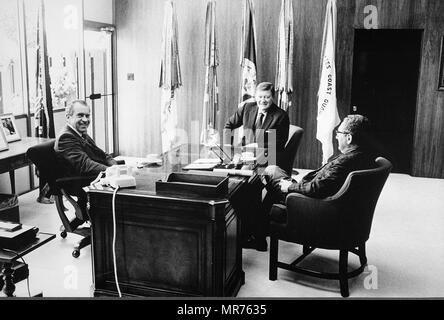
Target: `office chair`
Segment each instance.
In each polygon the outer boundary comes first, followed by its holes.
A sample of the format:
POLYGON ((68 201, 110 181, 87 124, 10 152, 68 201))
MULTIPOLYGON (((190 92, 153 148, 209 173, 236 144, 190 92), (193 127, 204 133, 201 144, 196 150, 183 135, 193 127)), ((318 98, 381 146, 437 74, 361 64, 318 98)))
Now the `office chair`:
POLYGON ((57 210, 62 223, 60 236, 65 239, 68 233, 73 233, 82 236, 81 240, 76 244, 72 253, 73 257, 78 258, 80 255, 80 250, 91 243, 90 228, 77 228, 89 219, 87 217, 86 202, 81 195, 83 191, 82 187, 87 186, 96 177, 65 177, 66 172, 57 159, 54 149, 55 140, 43 143, 39 145, 29 148, 26 155, 37 168, 39 177, 44 177, 49 186, 49 193, 54 196, 57 210), (71 219, 65 213, 66 209, 63 202, 64 196, 73 207, 75 212, 75 217, 71 219), (77 197, 77 201, 72 197, 77 197))
POLYGON ((391 162, 379 156, 376 160, 377 167, 373 169, 354 171, 349 174, 341 189, 333 196, 323 199, 316 199, 295 193, 289 194, 286 198, 285 205, 277 204, 273 205, 270 215, 271 221, 269 279, 273 281, 277 279, 277 269, 281 268, 303 274, 320 278, 340 280, 340 290, 342 297, 349 297, 348 279, 356 276, 363 272, 367 261, 365 248, 366 242, 369 238, 374 211, 381 192, 392 167, 391 162), (339 273, 324 273, 306 269, 296 265, 317 248, 332 250, 339 250, 339 273), (278 261, 278 254, 279 240, 303 245, 303 254, 293 262, 289 264, 278 261), (359 256, 361 266, 348 273, 348 252, 354 253, 359 256))
POLYGON ((289 130, 289 137, 284 148, 283 154, 280 160, 279 167, 286 171, 291 177, 292 174, 292 170, 296 154, 301 141, 302 135, 303 137, 304 130, 298 126, 290 125, 289 130))

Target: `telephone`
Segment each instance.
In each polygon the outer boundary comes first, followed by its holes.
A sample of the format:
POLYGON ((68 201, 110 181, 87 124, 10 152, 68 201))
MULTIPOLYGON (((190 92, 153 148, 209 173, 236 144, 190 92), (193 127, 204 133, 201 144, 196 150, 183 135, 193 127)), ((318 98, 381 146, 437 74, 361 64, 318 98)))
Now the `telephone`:
POLYGON ((113 165, 115 166, 108 167, 105 172, 105 177, 100 179, 98 183, 104 186, 110 186, 114 188, 121 188, 136 187, 136 181, 133 175, 133 169, 131 166, 123 165, 113 165))

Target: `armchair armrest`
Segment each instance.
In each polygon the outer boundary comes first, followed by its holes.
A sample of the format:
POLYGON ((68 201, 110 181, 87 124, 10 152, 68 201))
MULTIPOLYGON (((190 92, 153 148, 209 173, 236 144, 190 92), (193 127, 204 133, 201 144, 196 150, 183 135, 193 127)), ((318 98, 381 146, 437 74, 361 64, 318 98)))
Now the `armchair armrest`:
POLYGON ((335 202, 328 199, 319 199, 308 197, 304 195, 296 193, 290 193, 286 198, 286 205, 288 213, 288 217, 287 220, 289 225, 295 225, 299 224, 303 221, 305 223, 312 223, 316 224, 323 223, 324 219, 332 220, 336 220, 338 212, 335 202))
POLYGON ((341 211, 334 201, 326 199, 320 199, 312 198, 296 193, 291 193, 286 198, 287 222, 285 226, 285 232, 288 238, 296 239, 302 243, 309 243, 312 245, 322 247, 329 243, 333 243, 340 240, 344 232, 341 217, 341 211))

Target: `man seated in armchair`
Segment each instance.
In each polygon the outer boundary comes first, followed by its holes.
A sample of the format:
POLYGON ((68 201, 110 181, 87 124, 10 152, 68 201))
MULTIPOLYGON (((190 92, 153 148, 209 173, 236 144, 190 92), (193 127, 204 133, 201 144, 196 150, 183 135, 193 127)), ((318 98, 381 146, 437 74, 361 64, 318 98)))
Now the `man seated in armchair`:
MULTIPOLYGON (((266 168, 263 174, 263 181, 266 185, 267 193, 263 202, 265 214, 269 213, 273 203, 284 203, 288 193, 299 193, 309 197, 318 198, 325 198, 333 195, 339 191, 346 179, 349 173, 353 171, 373 168, 375 165, 375 155, 370 150, 368 146, 369 120, 365 117, 361 115, 349 115, 344 118, 339 127, 335 130, 340 154, 332 158, 326 164, 304 176, 300 182, 295 181, 283 170, 276 166, 270 166, 266 168)), ((272 217, 280 220, 285 217, 272 217)))

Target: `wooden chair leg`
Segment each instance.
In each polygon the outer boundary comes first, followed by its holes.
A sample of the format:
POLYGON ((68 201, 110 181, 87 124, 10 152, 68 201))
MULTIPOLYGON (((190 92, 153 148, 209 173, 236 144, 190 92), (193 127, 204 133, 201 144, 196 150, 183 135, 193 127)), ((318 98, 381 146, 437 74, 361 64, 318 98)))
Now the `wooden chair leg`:
POLYGON ((270 237, 270 245, 269 274, 269 280, 273 281, 277 280, 277 271, 278 251, 278 243, 279 239, 272 235, 270 237))
POLYGON ((348 250, 340 250, 339 265, 340 286, 341 296, 344 297, 348 297, 349 295, 349 291, 347 274, 348 270, 348 250))

